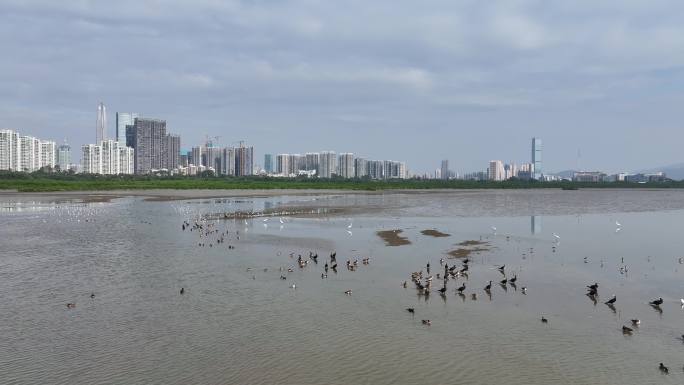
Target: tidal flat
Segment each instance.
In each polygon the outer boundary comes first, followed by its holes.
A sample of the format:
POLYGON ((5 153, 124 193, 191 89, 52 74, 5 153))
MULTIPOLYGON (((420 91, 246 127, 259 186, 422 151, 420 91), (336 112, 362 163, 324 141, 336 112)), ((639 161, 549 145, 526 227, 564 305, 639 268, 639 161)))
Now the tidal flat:
POLYGON ((157 384, 343 384, 358 383, 391 384, 493 383, 522 384, 572 383, 577 384, 681 384, 684 379, 684 310, 679 299, 684 298, 684 241, 680 224, 684 222, 684 190, 494 191, 490 190, 368 193, 280 191, 239 193, 235 191, 123 192, 44 194, 1 193, 0 203, 0 320, 2 384, 136 383, 157 384), (589 297, 587 286, 598 283, 598 294, 589 297), (659 373, 660 361, 671 368, 669 376, 659 373), (451 259, 449 253, 461 249, 467 254, 451 259), (237 213, 271 213, 253 217, 237 213), (403 238, 401 247, 387 244, 403 238), (659 307, 648 303, 662 297, 659 307), (615 295, 615 304, 603 304, 615 295))

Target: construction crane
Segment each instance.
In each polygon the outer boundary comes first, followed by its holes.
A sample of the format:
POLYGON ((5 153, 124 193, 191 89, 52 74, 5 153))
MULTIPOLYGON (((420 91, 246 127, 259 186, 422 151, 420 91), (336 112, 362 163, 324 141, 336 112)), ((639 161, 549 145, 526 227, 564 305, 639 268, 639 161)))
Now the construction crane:
POLYGON ((219 140, 222 137, 220 136, 212 136, 206 135, 205 146, 208 148, 218 146, 219 140))

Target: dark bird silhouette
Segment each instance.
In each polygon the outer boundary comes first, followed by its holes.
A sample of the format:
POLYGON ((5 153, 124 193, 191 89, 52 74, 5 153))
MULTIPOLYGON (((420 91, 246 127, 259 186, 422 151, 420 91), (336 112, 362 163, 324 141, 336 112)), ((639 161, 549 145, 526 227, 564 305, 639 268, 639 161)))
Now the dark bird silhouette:
POLYGON ((517 280, 517 275, 513 275, 515 276, 508 281, 512 284, 514 284, 517 280))
POLYGON ((443 287, 438 290, 440 293, 441 294, 445 294, 445 293, 447 289, 445 285, 444 287, 443 287))
POLYGON ((90 298, 95 298, 95 294, 93 293, 91 293, 90 298))
POLYGON ((406 308, 406 310, 410 313, 414 314, 415 313, 415 309, 413 308, 406 308))
POLYGON ((502 285, 506 285, 508 281, 508 279, 504 278, 504 279, 500 281, 501 286, 502 285))
POLYGON ((489 281, 489 282, 484 288, 485 291, 487 291, 491 290, 491 287, 492 281, 489 281))
POLYGON ((659 365, 659 370, 664 374, 669 374, 669 369, 661 362, 659 365))
POLYGON ((180 294, 183 295, 185 291, 185 289, 183 288, 180 289, 180 294))
POLYGON ((597 290, 599 286, 599 284, 597 283, 595 283, 586 287, 589 289, 594 291, 598 291, 597 290))
POLYGON ((615 294, 612 298, 605 302, 606 305, 611 305, 615 303, 616 302, 616 298, 615 294))
POLYGON ((466 288, 465 282, 464 282, 461 287, 457 288, 458 293, 463 293, 463 292, 466 288))
POLYGON ((548 323, 548 321, 542 314, 541 321, 543 323, 548 323))
POLYGON ((503 273, 505 268, 505 264, 503 265, 499 267, 498 266, 498 270, 503 273))
POLYGON ((633 330, 632 328, 626 326, 622 326, 622 332, 625 334, 632 334, 633 330))
POLYGON ((431 321, 429 319, 425 319, 421 321, 423 322, 422 323, 425 325, 431 325, 431 321))
POLYGON ((653 306, 659 306, 663 303, 663 299, 662 298, 658 298, 658 299, 651 301, 649 304, 653 306))

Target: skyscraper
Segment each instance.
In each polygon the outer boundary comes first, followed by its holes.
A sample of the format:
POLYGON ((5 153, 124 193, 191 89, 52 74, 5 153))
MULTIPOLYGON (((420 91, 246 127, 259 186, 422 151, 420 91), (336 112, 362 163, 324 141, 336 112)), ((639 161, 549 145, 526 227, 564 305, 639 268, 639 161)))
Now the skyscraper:
POLYGON ((102 141, 106 139, 107 122, 106 113, 106 107, 101 101, 98 105, 97 109, 96 132, 96 143, 100 143, 102 141))
POLYGON ((86 144, 81 147, 82 152, 81 169, 83 173, 92 174, 102 174, 102 158, 101 160, 102 147, 98 145, 94 144, 86 144))
POLYGON ((265 154, 264 157, 264 171, 268 174, 272 174, 273 172, 273 155, 271 154, 265 154))
POLYGON ((180 164, 181 141, 180 136, 168 134, 163 137, 163 155, 162 164, 164 168, 170 171, 178 168, 180 164))
POLYGON ((318 174, 320 178, 330 178, 336 174, 337 169, 336 165, 337 161, 336 153, 332 151, 325 151, 320 153, 319 168, 319 172, 318 174))
POLYGON ((289 154, 277 154, 276 159, 276 173, 286 177, 289 176, 289 161, 290 157, 289 154))
POLYGON ((68 171, 71 165, 71 148, 66 142, 58 147, 57 156, 57 164, 59 167, 60 171, 68 171))
POLYGON ((46 141, 30 136, 23 136, 13 130, 5 129, 0 131, 0 170, 6 170, 28 172, 33 172, 45 167, 54 167, 56 164, 56 145, 54 141, 46 141))
POLYGON ((355 176, 357 178, 363 178, 367 176, 368 174, 367 160, 363 158, 355 158, 354 160, 355 176))
POLYGON ((20 167, 21 161, 20 137, 18 132, 11 130, 5 129, 0 131, 0 170, 21 171, 20 167))
POLYGON ((489 162, 488 175, 488 179, 492 181, 500 181, 504 180, 504 171, 503 162, 499 160, 493 160, 489 162))
POLYGON ((82 146, 82 157, 81 164, 83 173, 111 175, 126 174, 132 174, 134 171, 134 149, 114 140, 106 140, 96 144, 87 144, 82 146))
POLYGON ((253 147, 246 147, 242 142, 239 147, 235 148, 235 176, 244 176, 253 175, 253 147))
POLYGON ((542 164, 542 139, 534 137, 532 139, 532 157, 531 162, 533 166, 532 173, 533 179, 537 180, 541 180, 543 175, 542 164))
POLYGON ((135 174, 146 174, 154 171, 163 169, 172 170, 178 167, 180 154, 180 137, 170 135, 166 133, 166 121, 157 119, 136 118, 133 126, 127 126, 127 142, 132 144, 130 147, 134 148, 135 170, 135 174))
POLYGON ((140 117, 138 113, 116 112, 116 140, 123 145, 127 143, 126 136, 126 126, 133 125, 136 118, 140 117))
POLYGON ((221 174, 226 175, 235 176, 235 148, 231 147, 227 147, 222 149, 221 154, 221 174))
POLYGON ((448 180, 449 178, 449 167, 448 160, 442 160, 441 163, 440 172, 440 176, 442 180, 448 180))
POLYGON ((338 175, 344 178, 355 178, 354 163, 354 158, 352 153, 343 153, 339 155, 338 162, 338 175))

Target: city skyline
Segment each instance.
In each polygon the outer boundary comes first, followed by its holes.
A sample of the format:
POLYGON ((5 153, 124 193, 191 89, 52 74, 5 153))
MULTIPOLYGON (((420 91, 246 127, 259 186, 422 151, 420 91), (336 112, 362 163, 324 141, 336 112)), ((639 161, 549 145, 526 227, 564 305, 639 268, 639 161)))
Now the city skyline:
POLYGON ((43 137, 67 137, 77 153, 83 137, 92 137, 93 107, 103 100, 109 113, 108 137, 112 137, 113 111, 134 111, 168 120, 177 134, 199 144, 201 136, 225 136, 253 143, 261 155, 296 148, 331 148, 392 160, 404 153, 414 172, 431 171, 441 159, 449 159, 454 170, 476 170, 493 158, 527 159, 529 137, 545 138, 545 170, 596 169, 619 172, 683 162, 678 147, 684 136, 677 116, 684 91, 682 40, 684 29, 676 15, 684 11, 684 3, 669 1, 645 4, 608 1, 600 5, 582 1, 569 4, 521 2, 452 2, 435 4, 353 3, 354 13, 334 12, 333 5, 321 3, 299 8, 297 0, 274 3, 235 2, 233 7, 209 1, 168 3, 160 13, 155 2, 121 2, 117 3, 40 2, 0 4, 0 38, 10 55, 0 71, 0 126, 43 137))

